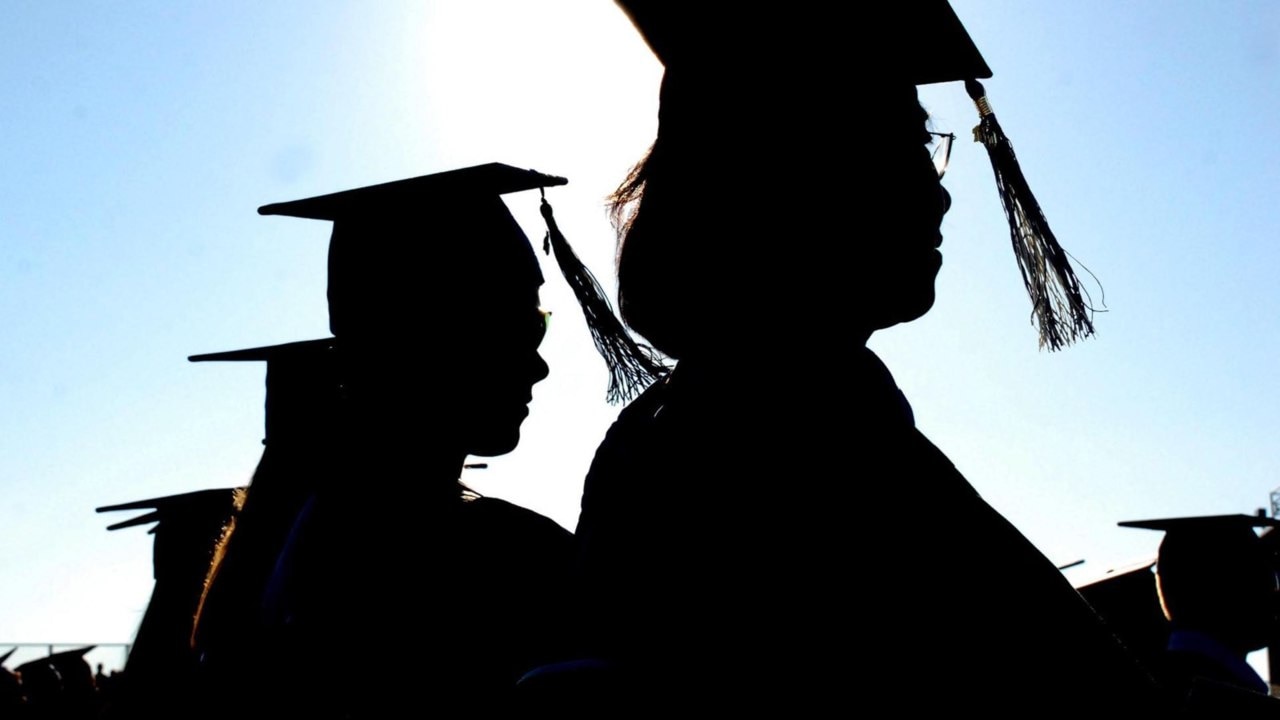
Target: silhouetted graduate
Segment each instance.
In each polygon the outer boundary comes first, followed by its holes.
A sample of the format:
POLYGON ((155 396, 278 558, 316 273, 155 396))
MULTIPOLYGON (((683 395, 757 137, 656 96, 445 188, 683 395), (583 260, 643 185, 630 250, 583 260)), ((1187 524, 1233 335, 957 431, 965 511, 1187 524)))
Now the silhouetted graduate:
MULTIPOLYGON (((458 482, 465 457, 502 455, 516 446, 533 387, 548 371, 537 350, 548 323, 537 297, 543 277, 530 242, 499 197, 506 193, 564 184, 561 178, 494 164, 264 207, 260 212, 333 221, 328 292, 333 339, 215 356, 204 359, 266 359, 270 367, 301 349, 300 359, 331 352, 336 385, 322 383, 321 394, 337 388, 337 411, 321 431, 297 436, 316 473, 288 484, 304 492, 260 592, 255 666, 210 667, 213 678, 230 678, 247 669, 231 707, 298 712, 318 717, 377 716, 392 707, 428 708, 460 702, 491 709, 504 701, 520 672, 558 653, 556 637, 565 635, 563 595, 572 548, 571 535, 547 518, 502 501, 479 496, 458 482), (336 684, 317 658, 339 656, 367 670, 336 684)), ((222 578, 215 578, 209 590, 210 612, 222 578)), ((234 534, 227 546, 228 565, 238 542, 234 534)), ((297 475, 297 465, 273 470, 297 475)), ((272 541, 281 527, 272 519, 272 541)))
MULTIPOLYGON (((1195 688, 1201 693, 1214 691, 1205 681, 1263 695, 1269 694, 1269 686, 1245 660, 1249 653, 1266 647, 1277 634, 1277 561, 1274 543, 1263 542, 1254 529, 1280 527, 1280 520, 1248 515, 1224 515, 1121 522, 1120 526, 1164 531, 1159 550, 1155 580, 1162 609, 1171 626, 1166 651, 1159 669, 1160 682, 1180 698, 1186 698, 1195 688)), ((1280 714, 1280 700, 1271 710, 1280 714)))
POLYGON ((96 717, 99 709, 93 673, 84 655, 96 647, 92 645, 72 650, 63 651, 23 663, 15 669, 21 680, 25 700, 24 717, 34 720, 58 720, 96 717))
POLYGON ((334 449, 342 436, 342 386, 335 339, 330 338, 238 351, 192 356, 191 361, 264 361, 266 365, 265 425, 264 450, 233 527, 220 545, 208 574, 191 641, 202 668, 202 693, 215 703, 221 688, 237 688, 236 697, 247 691, 247 683, 266 674, 259 666, 262 656, 262 594, 293 523, 309 496, 323 486, 345 482, 335 475, 334 449))
MULTIPOLYGON (((641 702, 654 712, 857 715, 864 707, 889 715, 930 717, 972 710, 988 717, 1155 710, 1156 689, 1051 562, 982 499, 939 449, 915 429, 912 411, 884 364, 865 346, 874 332, 922 317, 934 304, 942 219, 950 204, 916 84, 990 76, 985 62, 946 1, 878 3, 851 17, 843 6, 718 6, 639 0, 621 3, 665 66, 655 144, 617 192, 619 304, 626 323, 679 363, 672 374, 625 409, 599 449, 586 482, 578 529, 584 585, 598 654, 630 681, 631 690, 597 713, 621 713, 641 702), (922 502, 939 510, 921 516, 922 502)), ((1030 215, 1029 193, 1006 194, 1019 243, 1053 245, 1030 215)), ((1038 316, 1044 344, 1055 347, 1080 332, 1075 312, 1038 316)), ((1063 279, 1053 261, 1033 264, 1028 277, 1037 311, 1057 306, 1042 281, 1063 279)), ((980 135, 998 150, 1002 137, 987 114, 980 135)), ((1008 191, 1015 169, 1002 154, 997 168, 1008 191)))
POLYGON ((146 611, 135 635, 111 712, 113 718, 171 717, 177 708, 184 708, 193 691, 195 660, 189 649, 194 616, 202 594, 209 565, 221 538, 231 523, 244 498, 242 489, 212 489, 97 508, 98 512, 150 510, 144 514, 107 526, 110 531, 156 523, 148 532, 153 535, 153 575, 155 583, 146 611))
MULTIPOLYGON (((195 639, 204 695, 186 713, 239 709, 260 689, 271 688, 264 701, 281 705, 313 703, 331 713, 335 706, 305 665, 323 623, 357 623, 358 611, 328 597, 334 585, 339 596, 358 587, 339 570, 348 561, 364 572, 380 557, 395 558, 397 571, 405 571, 404 556, 360 534, 386 535, 387 494, 397 497, 395 510, 414 513, 395 531, 423 540, 411 523, 422 522, 452 540, 484 528, 462 554, 477 553, 482 588, 523 579, 545 584, 548 592, 562 586, 569 535, 549 520, 502 502, 479 498, 456 482, 465 453, 501 454, 515 445, 532 386, 547 370, 535 352, 548 318, 537 306, 538 265, 527 239, 498 197, 505 192, 564 184, 564 179, 494 163, 260 209, 262 213, 335 220, 330 250, 330 314, 334 338, 191 358, 195 360, 268 360, 267 447, 229 541, 217 545, 214 568, 195 563, 209 578, 195 639), (511 540, 530 555, 502 573, 511 554, 493 549, 511 540), (383 480, 403 475, 432 478, 426 482, 383 480), (325 504, 352 512, 338 521, 325 504), (315 550, 341 534, 332 553, 315 550), (432 523, 428 517, 442 511, 449 522, 432 523), (346 554, 363 549, 359 561, 346 554)), ((548 246, 579 300, 597 345, 611 367, 610 396, 624 397, 659 368, 614 319, 598 285, 572 253, 544 199, 548 246)), ((471 651, 488 672, 456 662, 448 665, 460 688, 477 681, 491 696, 513 683, 515 673, 542 657, 516 660, 479 640, 471 651)), ((527 653, 546 644, 529 638, 551 636, 558 623, 545 617, 540 624, 479 633, 527 653)), ((189 629, 190 615, 170 629, 189 629)), ((369 617, 386 619, 382 612, 367 607, 369 617)))

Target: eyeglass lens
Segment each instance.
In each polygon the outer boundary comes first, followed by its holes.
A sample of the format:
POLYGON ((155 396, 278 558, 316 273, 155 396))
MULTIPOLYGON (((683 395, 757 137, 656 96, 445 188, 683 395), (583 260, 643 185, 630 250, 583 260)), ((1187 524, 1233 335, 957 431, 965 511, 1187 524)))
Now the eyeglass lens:
POLYGON ((951 150, 955 135, 948 133, 935 133, 931 132, 930 134, 934 139, 934 148, 932 154, 933 163, 939 179, 943 177, 946 171, 949 161, 951 150))

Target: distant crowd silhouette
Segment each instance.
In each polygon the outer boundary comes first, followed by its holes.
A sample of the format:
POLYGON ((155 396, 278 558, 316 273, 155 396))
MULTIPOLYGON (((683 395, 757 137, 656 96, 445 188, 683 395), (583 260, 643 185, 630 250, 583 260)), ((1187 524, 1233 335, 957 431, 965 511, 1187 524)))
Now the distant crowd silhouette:
MULTIPOLYGON (((610 397, 630 400, 600 445, 586 479, 575 533, 530 510, 476 493, 459 481, 467 456, 499 456, 516 448, 533 388, 549 371, 537 350, 547 327, 538 254, 500 196, 561 185, 565 179, 495 163, 262 207, 260 213, 331 221, 328 298, 332 337, 191 358, 266 362, 265 450, 248 487, 205 491, 102 508, 149 511, 116 527, 155 522, 155 588, 119 687, 107 705, 79 718, 225 717, 240 713, 322 718, 539 713, 591 717, 746 713, 803 717, 858 712, 930 717, 970 710, 989 717, 1197 714, 1275 712, 1265 688, 1237 682, 1188 662, 1155 665, 1133 650, 1022 534, 986 503, 940 450, 916 429, 911 406, 867 343, 874 332, 920 318, 933 307, 948 194, 941 182, 953 136, 935 132, 916 92, 921 83, 963 81, 981 111, 977 137, 989 151, 1043 345, 1055 349, 1093 331, 1066 256, 1048 228, 977 80, 992 74, 946 0, 885 3, 851 26, 839 8, 709 11, 654 0, 621 0, 622 7, 664 66, 657 139, 611 198, 618 239, 618 322, 603 291, 574 255, 544 198, 545 246, 573 291, 611 375, 610 397), (929 515, 926 538, 916 517, 921 497, 948 510, 929 515)), ((1181 648, 1208 646, 1192 601, 1174 600, 1172 569, 1160 584, 1181 648)), ((1247 581, 1258 622, 1274 632, 1275 558, 1266 557, 1247 581)), ((1256 648, 1257 633, 1221 646, 1256 648)))
POLYGON ((95 673, 83 656, 94 647, 88 646, 74 650, 53 652, 46 656, 23 662, 11 669, 5 664, 13 657, 16 647, 0 655, 0 717, 18 720, 90 720, 102 717, 105 709, 111 706, 122 682, 122 674, 114 671, 108 676, 100 663, 95 673))

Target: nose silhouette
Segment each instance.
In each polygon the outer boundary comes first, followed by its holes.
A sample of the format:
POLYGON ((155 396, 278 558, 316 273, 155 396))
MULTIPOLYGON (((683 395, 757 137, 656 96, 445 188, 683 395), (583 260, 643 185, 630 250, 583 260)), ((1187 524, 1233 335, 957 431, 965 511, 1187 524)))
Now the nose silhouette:
POLYGON ((549 376, 549 366, 539 352, 534 352, 535 365, 531 368, 532 372, 531 379, 533 385, 545 379, 549 376))

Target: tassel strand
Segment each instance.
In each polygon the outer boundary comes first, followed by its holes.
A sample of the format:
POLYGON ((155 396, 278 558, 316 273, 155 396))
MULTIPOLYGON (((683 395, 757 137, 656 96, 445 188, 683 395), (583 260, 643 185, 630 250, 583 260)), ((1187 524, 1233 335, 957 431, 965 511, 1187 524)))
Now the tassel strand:
POLYGON ((1089 305, 1066 252, 1058 242, 1028 184, 1018 162, 1011 143, 1004 133, 991 108, 981 84, 975 80, 967 80, 966 89, 978 108, 980 123, 974 130, 974 139, 986 147, 991 161, 1004 210, 1010 226, 1012 244, 1024 283, 1032 303, 1032 323, 1038 327, 1040 347, 1056 350, 1094 334, 1092 319, 1093 308, 1089 305))
POLYGON ((615 314, 600 284, 574 253, 555 221, 552 208, 543 195, 540 211, 548 228, 544 241, 544 252, 550 247, 562 274, 569 283, 585 317, 597 351, 605 360, 611 374, 606 398, 612 404, 631 399, 651 383, 665 375, 667 371, 652 348, 638 343, 631 337, 615 314))

